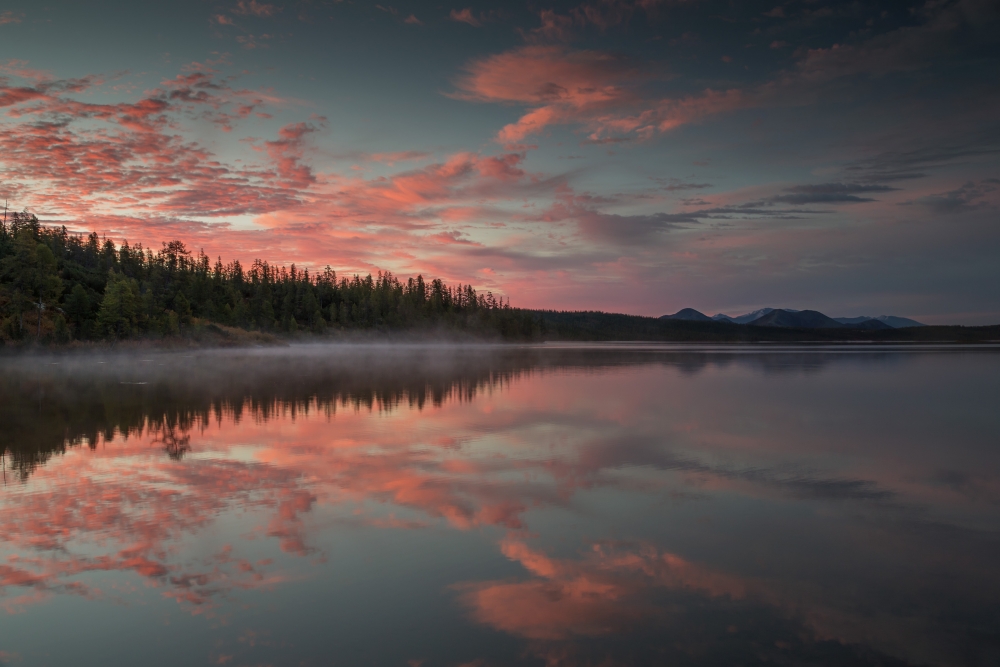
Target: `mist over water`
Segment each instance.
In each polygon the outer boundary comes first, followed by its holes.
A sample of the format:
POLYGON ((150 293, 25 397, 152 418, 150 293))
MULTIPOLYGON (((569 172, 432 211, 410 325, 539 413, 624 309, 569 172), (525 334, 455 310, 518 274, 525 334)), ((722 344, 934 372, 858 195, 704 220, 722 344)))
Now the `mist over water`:
POLYGON ((1000 350, 993 348, 812 347, 615 345, 469 346, 399 344, 0 358, 0 448, 4 453, 0 521, 0 664, 450 665, 874 664, 992 665, 1000 661, 1000 375, 1000 350))

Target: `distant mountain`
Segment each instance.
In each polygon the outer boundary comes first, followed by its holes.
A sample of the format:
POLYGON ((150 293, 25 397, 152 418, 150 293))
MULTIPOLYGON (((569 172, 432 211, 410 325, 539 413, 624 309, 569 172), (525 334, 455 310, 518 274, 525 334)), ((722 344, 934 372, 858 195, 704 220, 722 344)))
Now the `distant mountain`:
MULTIPOLYGON (((740 324, 746 324, 758 319, 776 310, 772 308, 762 308, 746 314, 734 317, 719 313, 711 318, 716 321, 727 321, 740 324)), ((797 311, 789 310, 788 312, 799 312, 797 311)))
POLYGON ((852 329, 873 330, 890 330, 895 328, 876 318, 870 318, 858 323, 846 324, 845 327, 854 328, 852 329))
POLYGON ((899 328, 927 326, 912 319, 895 316, 882 315, 877 317, 864 316, 848 318, 832 318, 844 325, 865 325, 863 328, 881 328, 870 325, 866 325, 866 322, 875 321, 885 324, 888 328, 899 328))
POLYGON ((777 309, 749 322, 753 326, 759 326, 793 328, 843 328, 845 325, 817 311, 810 310, 796 311, 777 309))
POLYGON ((672 315, 663 315, 660 319, 682 320, 689 321, 712 321, 712 319, 697 310, 690 308, 685 308, 672 315))
POLYGON ((735 317, 720 313, 710 317, 692 308, 685 308, 672 315, 665 315, 659 318, 665 320, 677 320, 706 322, 710 321, 763 326, 793 328, 849 328, 865 330, 881 330, 899 328, 927 326, 912 319, 886 315, 875 317, 866 316, 831 318, 817 311, 811 310, 803 310, 763 308, 735 317))
POLYGON ((924 324, 909 318, 895 316, 883 315, 874 318, 894 328, 921 327, 928 326, 924 324))

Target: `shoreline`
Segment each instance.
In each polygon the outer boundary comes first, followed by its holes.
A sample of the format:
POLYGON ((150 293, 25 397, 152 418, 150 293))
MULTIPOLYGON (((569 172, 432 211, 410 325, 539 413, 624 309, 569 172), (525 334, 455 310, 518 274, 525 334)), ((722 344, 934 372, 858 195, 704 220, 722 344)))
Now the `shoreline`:
POLYGON ((967 341, 959 340, 766 340, 744 341, 695 340, 609 340, 557 339, 526 341, 464 337, 383 334, 374 336, 271 337, 269 339, 233 341, 186 338, 132 339, 114 342, 102 341, 76 341, 66 344, 34 342, 0 346, 0 359, 39 356, 78 356, 108 354, 260 350, 307 350, 326 347, 398 347, 494 348, 498 349, 529 348, 542 350, 603 349, 639 350, 644 348, 686 350, 701 349, 743 351, 764 351, 781 349, 858 351, 882 349, 916 350, 941 349, 1000 349, 1000 339, 967 341))
POLYGON ((827 346, 858 348, 877 346, 988 346, 1000 344, 1000 325, 971 327, 959 326, 928 326, 874 331, 849 328, 801 329, 711 322, 675 321, 605 313, 563 313, 546 321, 544 329, 532 336, 510 336, 445 326, 420 326, 400 329, 378 328, 329 329, 322 333, 300 332, 292 333, 260 331, 228 326, 198 318, 174 335, 148 335, 111 340, 105 339, 59 342, 50 337, 0 342, 0 357, 53 353, 78 353, 124 351, 279 348, 300 345, 372 344, 389 345, 440 344, 452 346, 473 345, 523 346, 532 345, 564 346, 610 344, 624 347, 638 345, 715 346, 721 347, 752 346, 769 347, 787 345, 808 347, 827 346))

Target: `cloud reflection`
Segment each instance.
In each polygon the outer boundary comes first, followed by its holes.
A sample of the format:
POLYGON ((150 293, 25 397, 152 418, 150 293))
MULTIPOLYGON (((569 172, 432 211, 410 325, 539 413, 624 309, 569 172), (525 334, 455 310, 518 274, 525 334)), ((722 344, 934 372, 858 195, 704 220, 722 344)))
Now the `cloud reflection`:
POLYGON ((457 586, 462 600, 477 621, 529 639, 560 640, 579 635, 603 635, 621 631, 634 625, 641 617, 658 614, 662 611, 651 603, 649 592, 654 587, 695 591, 714 597, 743 598, 748 588, 739 578, 699 566, 671 553, 661 552, 651 545, 631 549, 610 543, 594 544, 591 553, 582 561, 551 558, 530 548, 522 540, 508 539, 501 543, 501 550, 509 559, 517 561, 535 577, 526 581, 501 581, 470 583, 457 586))
POLYGON ((699 610, 714 615, 722 638, 762 613, 782 629, 782 641, 807 651, 864 645, 906 659, 953 656, 952 637, 967 637, 970 623, 994 606, 1000 583, 992 566, 1000 469, 984 450, 991 412, 973 408, 990 393, 989 367, 991 354, 774 351, 760 356, 733 348, 684 351, 667 348, 384 348, 363 346, 246 352, 6 360, 0 391, 9 425, 0 442, 15 464, 3 494, 0 601, 11 613, 58 595, 113 596, 94 582, 96 572, 135 577, 196 614, 221 614, 237 593, 311 575, 311 564, 325 560, 323 541, 333 530, 444 530, 497 536, 501 559, 517 564, 519 575, 471 577, 454 584, 458 601, 472 622, 527 642, 551 664, 587 664, 579 646, 670 628, 686 632, 699 610), (940 382, 982 421, 941 431, 943 398, 927 388, 925 377, 944 378, 964 366, 966 385, 940 382), (583 555, 569 556, 550 536, 551 516, 587 521, 583 555), (205 552, 189 546, 246 514, 253 528, 205 552), (643 509, 624 522, 610 516, 638 498, 643 509), (956 610, 953 621, 940 621, 942 605, 956 610))

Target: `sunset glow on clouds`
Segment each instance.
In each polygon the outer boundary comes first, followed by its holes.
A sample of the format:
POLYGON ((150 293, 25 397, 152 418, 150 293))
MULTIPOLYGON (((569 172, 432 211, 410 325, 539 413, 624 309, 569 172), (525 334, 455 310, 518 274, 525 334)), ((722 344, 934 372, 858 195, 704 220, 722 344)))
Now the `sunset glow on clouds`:
POLYGON ((1000 10, 987 0, 928 3, 729 4, 705 1, 589 0, 536 7, 314 4, 231 2, 85 12, 72 3, 43 10, 25 1, 0 14, 0 195, 51 223, 156 247, 175 237, 214 256, 335 268, 347 272, 423 273, 492 290, 528 307, 589 308, 657 315, 686 306, 733 313, 762 306, 817 308, 834 316, 890 313, 966 324, 999 322, 997 261, 1000 251, 1000 95, 988 82, 997 65, 1000 10))

